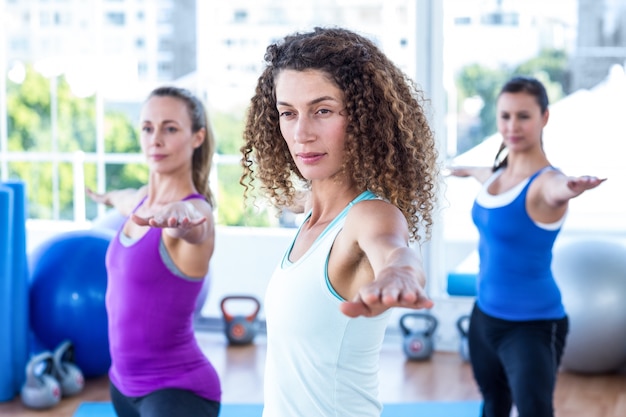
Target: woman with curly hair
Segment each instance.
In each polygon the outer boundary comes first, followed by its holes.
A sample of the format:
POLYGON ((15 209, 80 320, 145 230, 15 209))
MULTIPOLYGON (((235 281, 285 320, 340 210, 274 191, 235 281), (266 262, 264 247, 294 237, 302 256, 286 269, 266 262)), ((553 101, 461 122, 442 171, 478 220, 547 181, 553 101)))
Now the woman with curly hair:
POLYGON ((429 236, 438 175, 435 141, 423 109, 423 93, 369 39, 347 30, 317 28, 308 33, 295 33, 268 47, 265 56, 267 66, 260 77, 247 116, 242 153, 243 174, 241 180, 248 195, 260 180, 260 189, 278 209, 296 204, 302 189, 308 190, 306 217, 268 284, 265 300, 267 327, 267 352, 264 394, 264 416, 380 416, 382 406, 378 398, 378 359, 391 307, 419 309, 433 307, 425 291, 425 276, 419 252, 409 244, 429 236))

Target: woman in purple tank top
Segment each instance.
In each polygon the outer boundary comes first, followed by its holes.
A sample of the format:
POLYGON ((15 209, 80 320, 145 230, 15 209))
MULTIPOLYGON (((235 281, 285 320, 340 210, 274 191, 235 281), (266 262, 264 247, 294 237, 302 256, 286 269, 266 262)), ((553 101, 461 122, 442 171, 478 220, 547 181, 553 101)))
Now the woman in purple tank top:
POLYGON ((217 373, 198 345, 193 332, 193 317, 197 299, 214 250, 213 196, 209 187, 209 175, 215 142, 203 104, 187 90, 174 87, 162 87, 154 90, 143 104, 140 121, 140 141, 149 169, 149 183, 140 189, 116 190, 101 194, 88 190, 89 196, 95 201, 115 208, 127 219, 110 243, 106 259, 108 278, 106 302, 112 363, 109 373, 112 402, 118 417, 198 416, 217 417, 220 408, 221 388, 217 373))

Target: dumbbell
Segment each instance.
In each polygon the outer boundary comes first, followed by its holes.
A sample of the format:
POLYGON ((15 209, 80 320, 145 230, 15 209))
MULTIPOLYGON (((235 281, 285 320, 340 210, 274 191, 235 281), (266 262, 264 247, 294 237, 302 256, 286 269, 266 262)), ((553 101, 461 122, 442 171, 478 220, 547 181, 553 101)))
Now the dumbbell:
POLYGON ((260 303, 258 299, 252 296, 244 295, 225 296, 220 303, 225 326, 224 329, 229 344, 236 345, 244 345, 252 343, 253 340, 257 333, 259 324, 257 318, 258 313, 260 309, 260 303), (236 300, 253 303, 253 310, 250 314, 244 315, 236 315, 227 311, 227 304, 234 300, 236 300))
POLYGON ((51 351, 45 351, 36 355, 30 359, 25 368, 26 380, 21 390, 21 399, 24 405, 31 408, 42 409, 52 407, 60 402, 62 394, 60 384, 54 376, 54 359, 51 351))
POLYGON ((434 343, 433 336, 438 324, 437 319, 430 314, 416 312, 414 313, 408 313, 401 316, 399 324, 404 335, 403 342, 403 349, 406 355, 409 360, 425 360, 430 358, 434 350, 434 343))
POLYGON ((456 325, 460 336, 459 353, 464 362, 469 362, 470 358, 469 352, 468 333, 468 329, 470 317, 469 315, 463 315, 457 320, 456 325))
POLYGON ((83 374, 75 362, 75 353, 73 344, 68 339, 60 344, 54 352, 53 356, 54 362, 54 375, 61 387, 62 396, 71 396, 77 394, 83 390, 85 382, 83 374))

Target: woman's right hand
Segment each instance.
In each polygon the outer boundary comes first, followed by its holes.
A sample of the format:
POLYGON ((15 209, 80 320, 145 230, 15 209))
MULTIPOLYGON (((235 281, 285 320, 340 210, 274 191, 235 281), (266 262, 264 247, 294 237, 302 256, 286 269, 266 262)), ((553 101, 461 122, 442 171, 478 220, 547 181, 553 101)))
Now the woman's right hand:
POLYGON ((446 176, 465 177, 471 176, 470 168, 466 167, 446 167, 444 171, 444 175, 446 176))
POLYGON ((488 167, 464 166, 457 166, 455 167, 447 167, 445 170, 444 175, 449 176, 459 177, 461 178, 472 177, 479 181, 480 183, 484 183, 493 173, 492 168, 488 167))
POLYGON ((112 207, 124 216, 128 216, 139 203, 141 199, 146 195, 147 187, 144 186, 138 189, 130 188, 109 191, 104 193, 98 193, 86 187, 86 194, 95 202, 99 204, 103 204, 109 207, 112 207))
POLYGON ((97 193, 89 188, 85 189, 87 196, 88 196, 95 202, 99 204, 103 204, 110 207, 112 206, 112 204, 109 197, 109 193, 97 193))

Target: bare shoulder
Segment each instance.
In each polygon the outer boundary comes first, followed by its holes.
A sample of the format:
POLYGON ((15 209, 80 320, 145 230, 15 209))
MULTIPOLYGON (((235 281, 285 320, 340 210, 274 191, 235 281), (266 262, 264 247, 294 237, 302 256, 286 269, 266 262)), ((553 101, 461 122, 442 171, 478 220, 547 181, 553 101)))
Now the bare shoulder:
POLYGON ((130 215, 135 208, 139 205, 141 201, 147 194, 147 185, 136 189, 131 188, 116 190, 109 193, 109 197, 113 205, 122 215, 126 216, 130 215))
POLYGON ((380 199, 366 200, 356 203, 350 210, 346 218, 345 226, 352 228, 360 233, 366 232, 379 233, 390 232, 396 230, 408 230, 407 222, 403 214, 399 208, 387 201, 380 199))
POLYGON ((196 209, 208 218, 212 217, 213 213, 213 206, 204 198, 195 198, 187 201, 193 205, 196 209))
POLYGON ((549 186, 557 182, 562 182, 567 180, 567 176, 561 171, 557 169, 545 169, 545 171, 540 173, 533 182, 536 187, 541 188, 545 186, 549 186))

